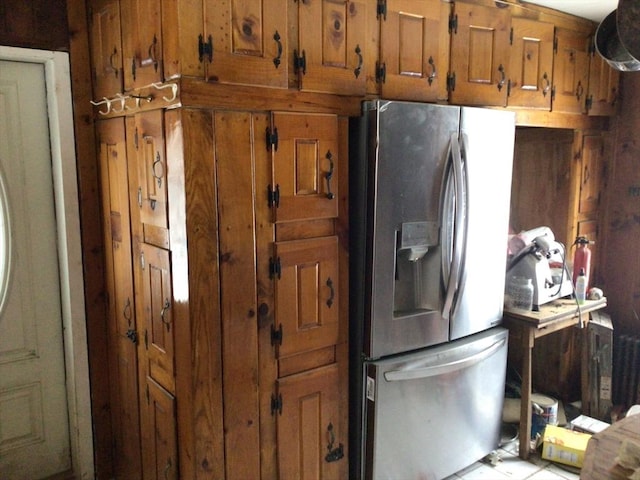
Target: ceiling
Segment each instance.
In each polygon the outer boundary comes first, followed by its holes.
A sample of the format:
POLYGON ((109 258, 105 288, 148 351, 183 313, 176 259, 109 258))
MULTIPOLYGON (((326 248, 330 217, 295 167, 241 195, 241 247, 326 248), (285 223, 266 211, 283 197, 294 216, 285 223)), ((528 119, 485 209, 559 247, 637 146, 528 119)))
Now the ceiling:
POLYGON ((521 1, 547 7, 577 16, 589 19, 597 23, 599 23, 610 13, 617 8, 618 0, 523 0, 521 1))

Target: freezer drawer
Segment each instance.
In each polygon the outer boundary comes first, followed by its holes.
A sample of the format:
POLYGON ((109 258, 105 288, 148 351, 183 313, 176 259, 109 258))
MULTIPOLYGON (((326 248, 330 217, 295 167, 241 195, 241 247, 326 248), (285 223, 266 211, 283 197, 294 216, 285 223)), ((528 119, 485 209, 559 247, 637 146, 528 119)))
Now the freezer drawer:
POLYGON ((504 392, 508 330, 497 327, 457 341, 405 355, 365 364, 364 393, 364 478, 373 479, 415 478, 434 480, 446 477, 477 461, 498 447, 504 392))

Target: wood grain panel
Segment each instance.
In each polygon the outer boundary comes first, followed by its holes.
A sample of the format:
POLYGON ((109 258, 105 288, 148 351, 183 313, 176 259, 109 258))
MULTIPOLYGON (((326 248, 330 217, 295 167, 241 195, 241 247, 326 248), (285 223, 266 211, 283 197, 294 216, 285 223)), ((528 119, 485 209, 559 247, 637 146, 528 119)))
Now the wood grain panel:
POLYGON ((260 451, 259 425, 258 367, 257 309, 254 204, 254 190, 251 113, 217 112, 214 117, 215 141, 215 153, 217 162, 220 257, 221 307, 223 359, 225 448, 226 452, 226 478, 260 478, 260 457, 255 453, 260 451))
MULTIPOLYGON (((0 44, 21 47, 47 50, 68 51, 70 47, 70 38, 67 20, 67 3, 71 4, 78 0, 5 0, 0 3, 0 44)), ((80 32, 86 35, 86 29, 74 20, 73 25, 80 28, 80 32)), ((83 4, 78 12, 79 16, 86 12, 83 4)), ((74 13, 70 11, 70 20, 74 13)))

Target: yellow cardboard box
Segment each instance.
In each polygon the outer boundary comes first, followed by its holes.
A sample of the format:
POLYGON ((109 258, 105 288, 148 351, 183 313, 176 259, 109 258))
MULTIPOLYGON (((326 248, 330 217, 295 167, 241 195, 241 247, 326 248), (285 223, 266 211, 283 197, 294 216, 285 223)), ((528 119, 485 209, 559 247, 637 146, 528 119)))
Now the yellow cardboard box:
POLYGON ((587 444, 592 435, 574 431, 551 425, 547 425, 544 432, 542 458, 552 461, 580 468, 582 467, 587 444))

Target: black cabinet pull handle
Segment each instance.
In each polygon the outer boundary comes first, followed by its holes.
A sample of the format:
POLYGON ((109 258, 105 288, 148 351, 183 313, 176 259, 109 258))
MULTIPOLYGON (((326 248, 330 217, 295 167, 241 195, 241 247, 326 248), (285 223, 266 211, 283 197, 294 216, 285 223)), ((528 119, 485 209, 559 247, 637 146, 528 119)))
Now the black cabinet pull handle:
POLYGON ((326 304, 330 309, 332 306, 334 301, 335 295, 335 291, 334 284, 331 278, 329 277, 326 282, 326 286, 329 287, 330 291, 330 295, 326 302, 326 304))
POLYGON ((358 57, 358 64, 357 66, 354 70, 354 74, 356 78, 358 78, 361 72, 362 67, 363 63, 363 57, 359 45, 357 45, 355 49, 355 52, 358 57))
POLYGON ((331 191, 331 183, 330 183, 333 175, 334 169, 334 163, 332 157, 332 155, 330 151, 328 151, 325 157, 329 160, 330 164, 330 168, 328 172, 326 173, 325 174, 325 178, 327 182, 327 192, 326 197, 330 200, 334 198, 334 194, 331 191))
POLYGON ((277 45, 277 55, 273 60, 273 62, 276 68, 278 68, 281 62, 281 60, 283 49, 282 45, 281 38, 277 30, 276 31, 273 37, 273 38, 277 45))
POLYGON ((498 72, 501 74, 501 78, 497 85, 499 91, 501 91, 501 90, 504 85, 506 81, 506 76, 504 67, 501 63, 498 68, 498 72))
POLYGON ((547 96, 546 95, 549 91, 551 87, 550 84, 550 80, 548 75, 547 72, 545 72, 542 77, 545 84, 545 85, 542 90, 542 91, 543 96, 547 96))
POLYGON ((165 297, 165 301, 160 313, 160 315, 162 323, 166 325, 168 331, 170 328, 171 321, 166 319, 165 314, 169 309, 171 305, 169 299, 165 297))
POLYGON ((432 85, 433 81, 436 77, 436 70, 435 63, 432 56, 430 56, 428 60, 428 62, 431 67, 432 71, 430 75, 427 78, 429 85, 432 85))

